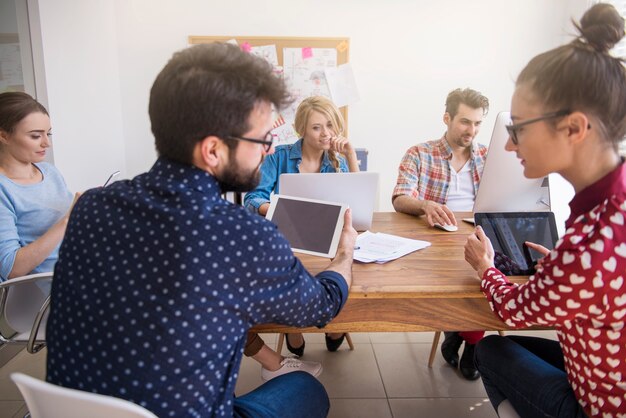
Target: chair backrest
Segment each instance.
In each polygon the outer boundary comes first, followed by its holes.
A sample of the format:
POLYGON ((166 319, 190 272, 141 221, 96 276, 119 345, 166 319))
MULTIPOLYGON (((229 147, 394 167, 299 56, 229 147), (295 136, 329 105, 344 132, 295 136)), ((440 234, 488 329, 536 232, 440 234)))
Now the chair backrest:
POLYGON ((140 406, 128 401, 113 397, 60 387, 20 373, 12 373, 11 378, 18 387, 25 401, 32 418, 82 418, 86 417, 93 418, 157 418, 154 414, 140 406))
MULTIPOLYGON (((22 343, 28 341, 36 319, 50 294, 53 272, 34 274, 13 279, 0 283, 0 340, 4 341, 22 343)), ((36 335, 31 340, 41 342, 45 341, 45 331, 47 316, 47 311, 42 319, 36 335)))

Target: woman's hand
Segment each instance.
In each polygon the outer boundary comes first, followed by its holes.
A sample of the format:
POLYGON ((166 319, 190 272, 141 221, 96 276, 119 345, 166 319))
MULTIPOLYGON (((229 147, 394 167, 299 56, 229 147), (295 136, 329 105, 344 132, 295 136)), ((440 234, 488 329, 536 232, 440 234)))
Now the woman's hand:
POLYGON ((69 218, 75 204, 82 194, 81 192, 76 192, 72 203, 70 207, 63 218, 59 221, 65 225, 67 225, 69 218))
POLYGON ((494 266, 494 251, 491 243, 481 227, 477 226, 474 233, 469 236, 464 248, 465 260, 471 265, 473 269, 477 271, 479 278, 482 279, 484 272, 494 266))
POLYGON ((532 249, 540 253, 544 257, 550 254, 550 250, 543 246, 542 245, 526 241, 525 244, 528 248, 532 249))
POLYGON ((352 145, 349 140, 341 135, 337 135, 332 137, 331 138, 331 149, 339 153, 346 155, 350 154, 355 153, 355 151, 352 145))

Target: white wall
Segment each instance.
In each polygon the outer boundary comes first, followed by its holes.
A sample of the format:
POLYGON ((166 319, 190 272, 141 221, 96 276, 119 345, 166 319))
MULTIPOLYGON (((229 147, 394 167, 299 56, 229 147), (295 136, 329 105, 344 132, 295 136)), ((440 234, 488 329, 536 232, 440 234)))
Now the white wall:
POLYGON ((118 169, 125 170, 125 134, 122 128, 120 82, 118 63, 117 34, 115 24, 115 4, 106 0, 40 0, 37 5, 40 21, 42 58, 45 69, 45 87, 54 136, 54 154, 55 164, 63 174, 71 190, 78 191, 102 185, 110 173, 118 169))
POLYGON ((156 157, 147 113, 149 90, 155 77, 174 51, 185 47, 188 35, 299 36, 323 37, 346 36, 351 38, 350 56, 362 99, 349 110, 350 136, 355 145, 369 149, 369 170, 381 172, 380 210, 392 210, 390 198, 397 172, 397 166, 405 150, 415 143, 440 137, 445 129, 442 119, 446 94, 455 87, 471 87, 484 93, 491 100, 491 111, 478 140, 488 144, 496 112, 508 109, 515 76, 532 56, 562 43, 572 30, 568 20, 573 16, 579 18, 588 0, 478 0, 467 2, 456 0, 421 1, 327 0, 310 1, 264 0, 252 1, 162 0, 39 0, 45 52, 46 75, 56 139, 56 161, 71 185, 80 188, 98 185, 112 169, 121 168, 127 178, 148 169, 156 157))

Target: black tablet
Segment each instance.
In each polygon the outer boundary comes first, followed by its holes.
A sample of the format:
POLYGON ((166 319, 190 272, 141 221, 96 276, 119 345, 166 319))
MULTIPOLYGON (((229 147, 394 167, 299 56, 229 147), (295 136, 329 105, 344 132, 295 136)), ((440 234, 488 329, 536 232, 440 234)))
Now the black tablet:
POLYGON ((524 243, 527 241, 539 244, 549 249, 553 248, 558 238, 557 229, 553 212, 509 212, 507 213, 476 213, 474 216, 476 224, 481 226, 491 241, 495 252, 495 266, 503 273, 507 275, 534 275, 536 262, 543 257, 540 253, 527 247, 524 243))

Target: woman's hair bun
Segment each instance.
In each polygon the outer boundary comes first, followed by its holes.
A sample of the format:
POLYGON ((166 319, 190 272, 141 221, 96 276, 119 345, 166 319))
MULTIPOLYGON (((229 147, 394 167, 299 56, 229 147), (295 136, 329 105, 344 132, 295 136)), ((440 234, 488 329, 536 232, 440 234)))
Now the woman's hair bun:
POLYGON ((603 3, 598 3, 590 8, 583 16, 579 25, 576 26, 580 33, 579 39, 583 40, 592 47, 600 52, 607 52, 624 37, 625 31, 625 20, 611 4, 603 3))

